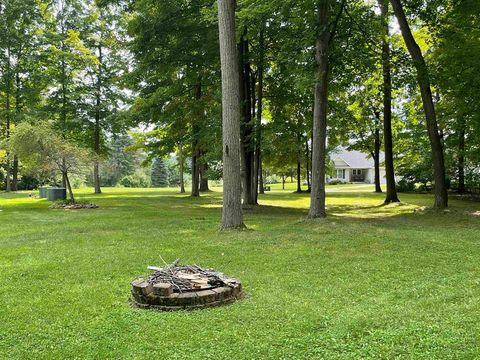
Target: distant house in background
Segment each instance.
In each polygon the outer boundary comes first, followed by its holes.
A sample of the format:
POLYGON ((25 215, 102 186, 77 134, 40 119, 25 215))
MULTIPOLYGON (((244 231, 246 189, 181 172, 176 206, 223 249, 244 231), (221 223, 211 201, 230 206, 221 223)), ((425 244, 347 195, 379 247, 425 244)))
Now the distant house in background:
MULTIPOLYGON (((338 181, 357 183, 364 183, 371 184, 375 182, 375 177, 374 160, 370 155, 354 150, 347 150, 344 148, 337 148, 330 156, 334 164, 335 169, 333 176, 327 178, 327 182, 338 181)), ((384 163, 384 153, 380 152, 380 183, 384 184, 386 183, 384 163)))

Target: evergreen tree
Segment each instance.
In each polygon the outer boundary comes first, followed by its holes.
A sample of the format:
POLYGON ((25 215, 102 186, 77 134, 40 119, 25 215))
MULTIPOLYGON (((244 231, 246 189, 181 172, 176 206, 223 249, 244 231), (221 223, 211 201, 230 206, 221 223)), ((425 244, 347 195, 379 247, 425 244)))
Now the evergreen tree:
POLYGON ((155 158, 152 165, 151 179, 152 187, 168 187, 169 184, 168 179, 168 170, 165 161, 159 158, 155 158))

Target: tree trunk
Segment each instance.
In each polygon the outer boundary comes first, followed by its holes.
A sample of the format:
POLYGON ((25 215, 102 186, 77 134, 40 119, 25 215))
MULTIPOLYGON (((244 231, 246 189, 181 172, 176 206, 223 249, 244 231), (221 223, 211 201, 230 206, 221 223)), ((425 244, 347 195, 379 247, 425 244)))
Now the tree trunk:
POLYGON ((240 41, 240 78, 242 83, 241 94, 240 92, 243 112, 243 121, 241 129, 242 168, 243 182, 243 203, 249 205, 256 205, 253 186, 254 168, 254 131, 252 115, 252 76, 249 55, 249 42, 246 38, 247 34, 247 30, 245 29, 240 41))
POLYGON ((463 195, 466 191, 465 182, 465 131, 466 133, 465 126, 465 121, 463 118, 460 122, 461 127, 459 132, 458 155, 458 193, 463 195))
MULTIPOLYGON (((19 73, 18 74, 18 70, 15 75, 15 80, 16 78, 15 85, 16 83, 15 90, 15 104, 17 122, 20 117, 22 104, 21 106, 21 81, 19 73)), ((18 191, 18 175, 19 163, 17 155, 14 155, 13 159, 12 172, 12 178, 11 187, 12 191, 18 191)))
POLYGON ((19 162, 18 158, 15 154, 13 158, 12 173, 12 178, 11 187, 12 191, 18 191, 18 178, 19 162))
POLYGON ((428 133, 432 150, 432 155, 434 175, 434 189, 435 199, 434 206, 438 208, 444 208, 448 206, 448 196, 447 191, 443 150, 437 124, 436 114, 431 91, 428 69, 421 51, 412 34, 400 0, 390 0, 399 23, 403 38, 411 56, 415 67, 417 71, 417 80, 420 88, 426 120, 428 133))
POLYGON ((375 192, 380 193, 382 192, 380 181, 380 149, 381 145, 380 136, 380 131, 377 125, 375 130, 374 151, 374 157, 373 155, 374 160, 375 182, 375 192))
POLYGON ((318 24, 320 30, 316 41, 316 66, 317 64, 314 100, 313 134, 312 155, 312 185, 310 209, 308 217, 311 219, 318 218, 322 218, 327 217, 325 203, 325 184, 326 162, 326 141, 327 119, 328 85, 328 75, 329 67, 328 63, 329 21, 329 0, 318 0, 317 16, 318 24))
POLYGON ((282 174, 282 190, 285 190, 285 176, 286 175, 282 174))
POLYGON ((241 201, 240 162, 240 129, 241 113, 240 94, 239 59, 236 45, 235 26, 235 0, 218 0, 218 15, 222 86, 222 91, 223 163, 223 203, 221 229, 233 229, 244 228, 241 201))
POLYGON ((96 100, 95 115, 94 142, 94 150, 96 157, 94 163, 94 190, 95 194, 101 194, 100 174, 99 169, 100 145, 100 131, 101 133, 100 124, 100 109, 101 103, 102 71, 102 62, 103 58, 102 53, 102 47, 98 45, 99 59, 97 78, 96 100))
POLYGON ((310 192, 311 192, 310 175, 310 154, 308 142, 308 138, 305 143, 306 145, 306 171, 307 187, 307 191, 310 192))
POLYGON ((65 178, 66 183, 66 187, 70 197, 71 202, 75 203, 75 200, 71 185, 69 179, 67 171, 62 173, 64 180, 65 178))
POLYGON ((300 156, 297 161, 297 188, 296 192, 298 193, 302 193, 301 182, 301 165, 300 156))
POLYGON ((207 192, 209 191, 208 178, 207 169, 208 171, 208 164, 205 162, 203 160, 199 166, 200 178, 200 192, 207 192))
POLYGON ((259 62, 258 67, 257 110, 256 114, 257 118, 256 125, 255 154, 255 166, 254 170, 255 184, 255 203, 259 204, 258 203, 258 192, 263 193, 263 185, 261 171, 261 154, 262 132, 262 124, 263 102, 263 87, 264 65, 265 48, 264 33, 264 24, 259 34, 259 62))
POLYGON ((263 168, 261 160, 261 158, 260 157, 259 166, 259 192, 260 194, 264 194, 265 193, 264 184, 263 168))
MULTIPOLYGON (((194 150, 194 152, 192 156, 192 183, 191 196, 194 197, 199 197, 200 195, 200 181, 199 156, 199 152, 198 150, 194 150)), ((194 141, 193 148, 197 147, 196 141, 194 141)))
POLYGON ((391 68, 390 42, 389 35, 388 0, 379 0, 379 4, 381 9, 382 27, 382 58, 383 80, 383 126, 384 138, 385 160, 386 182, 386 197, 384 203, 387 204, 394 202, 399 202, 399 200, 396 189, 393 156, 393 146, 392 127, 391 123, 392 119, 392 91, 391 68))
MULTIPOLYGON (((191 197, 200 197, 200 150, 198 137, 199 129, 197 124, 194 124, 193 129, 193 135, 192 152, 193 150, 192 159, 192 182, 191 197)), ((202 91, 201 82, 199 81, 195 86, 195 99, 200 100, 202 96, 202 91)), ((197 116, 200 117, 203 115, 199 113, 197 116)))
MULTIPOLYGON (((7 142, 10 137, 11 123, 10 103, 11 89, 11 82, 10 75, 11 65, 10 60, 11 62, 11 56, 10 47, 7 47, 6 72, 5 96, 6 101, 5 104, 6 128, 6 136, 7 142)), ((11 192, 12 188, 11 187, 11 170, 9 154, 7 152, 6 163, 6 192, 11 192)))
POLYGON ((184 176, 184 166, 183 149, 183 145, 181 141, 179 144, 179 157, 178 161, 179 163, 179 167, 180 187, 180 193, 185 193, 184 176))

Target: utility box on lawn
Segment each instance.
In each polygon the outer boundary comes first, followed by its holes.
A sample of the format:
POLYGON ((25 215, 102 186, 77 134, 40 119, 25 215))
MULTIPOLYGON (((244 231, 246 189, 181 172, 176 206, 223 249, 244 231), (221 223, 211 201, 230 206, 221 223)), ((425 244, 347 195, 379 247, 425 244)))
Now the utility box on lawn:
POLYGON ((47 200, 52 201, 61 200, 65 200, 66 198, 66 189, 64 188, 55 188, 51 187, 53 188, 47 188, 46 194, 47 200))
POLYGON ((47 189, 49 188, 45 187, 40 187, 39 190, 39 198, 46 198, 47 196, 47 189))

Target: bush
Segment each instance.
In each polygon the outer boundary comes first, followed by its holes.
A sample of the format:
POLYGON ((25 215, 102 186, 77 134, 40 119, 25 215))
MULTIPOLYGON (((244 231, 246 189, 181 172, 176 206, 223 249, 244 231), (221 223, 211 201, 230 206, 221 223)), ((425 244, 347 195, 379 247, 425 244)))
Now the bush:
POLYGON ((405 179, 400 180, 396 185, 396 188, 397 192, 403 193, 408 192, 414 192, 416 189, 415 182, 404 178, 405 179))
POLYGON ((24 175, 23 175, 18 182, 17 187, 18 190, 33 190, 38 188, 40 184, 40 181, 36 178, 32 176, 24 175))
POLYGON ((146 175, 140 174, 132 174, 134 175, 130 175, 123 177, 120 181, 120 185, 129 188, 143 188, 150 187, 150 182, 146 175))
POLYGON ((343 185, 348 184, 344 181, 340 180, 333 180, 327 183, 330 185, 343 185))

